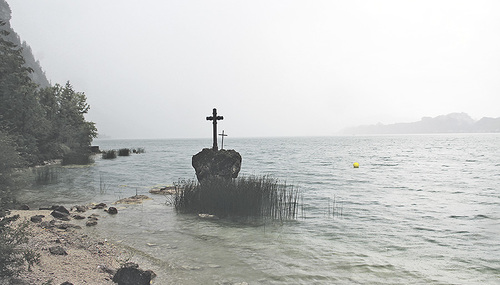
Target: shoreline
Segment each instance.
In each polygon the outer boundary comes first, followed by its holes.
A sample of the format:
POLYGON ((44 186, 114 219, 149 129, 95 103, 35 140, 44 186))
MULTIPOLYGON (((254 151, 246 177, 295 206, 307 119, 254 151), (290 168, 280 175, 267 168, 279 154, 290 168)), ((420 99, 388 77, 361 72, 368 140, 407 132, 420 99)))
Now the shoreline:
POLYGON ((114 273, 130 258, 130 251, 118 245, 114 244, 99 236, 94 227, 85 225, 91 216, 98 219, 108 213, 101 209, 93 209, 78 214, 86 218, 77 220, 73 218, 69 221, 64 221, 51 216, 52 210, 11 210, 9 216, 16 215, 21 216, 14 223, 14 226, 26 221, 30 232, 29 242, 25 245, 40 254, 40 263, 32 266, 31 271, 27 271, 27 265, 15 280, 16 284, 52 284, 57 285, 66 282, 74 284, 117 284, 112 281, 114 273), (61 247, 66 253, 62 255, 51 253, 54 247, 61 247), (41 221, 36 222, 30 221, 31 217, 38 215, 43 216, 41 221))

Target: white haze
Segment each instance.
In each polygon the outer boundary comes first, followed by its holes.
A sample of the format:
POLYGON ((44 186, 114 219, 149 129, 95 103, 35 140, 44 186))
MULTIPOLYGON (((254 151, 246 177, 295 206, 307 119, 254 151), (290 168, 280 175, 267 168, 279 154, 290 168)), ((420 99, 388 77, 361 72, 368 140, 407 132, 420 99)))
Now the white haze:
POLYGON ((87 119, 95 121, 101 134, 115 138, 174 138, 211 137, 211 123, 205 120, 215 106, 225 119, 218 124, 230 137, 331 135, 345 127, 365 124, 419 121, 422 116, 434 116, 456 112, 466 112, 476 120, 484 116, 500 117, 500 1, 290 1, 241 1, 99 0, 7 0, 13 10, 12 27, 30 45, 52 83, 64 84, 68 79, 77 91, 84 91, 92 108, 87 119))

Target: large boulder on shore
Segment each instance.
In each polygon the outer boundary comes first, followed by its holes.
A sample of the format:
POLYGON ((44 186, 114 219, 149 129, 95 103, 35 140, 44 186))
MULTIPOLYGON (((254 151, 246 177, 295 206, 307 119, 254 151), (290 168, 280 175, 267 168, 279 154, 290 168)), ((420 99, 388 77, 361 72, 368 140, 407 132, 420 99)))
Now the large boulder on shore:
POLYGON ((206 148, 192 157, 192 165, 195 169, 196 175, 199 182, 202 183, 206 180, 217 178, 229 179, 237 177, 241 168, 241 163, 242 159, 240 154, 234 150, 217 150, 206 148))
POLYGON ((139 269, 139 266, 134 263, 128 262, 121 267, 121 268, 117 270, 112 280, 119 285, 149 285, 152 279, 156 278, 156 274, 150 270, 146 270, 139 269))

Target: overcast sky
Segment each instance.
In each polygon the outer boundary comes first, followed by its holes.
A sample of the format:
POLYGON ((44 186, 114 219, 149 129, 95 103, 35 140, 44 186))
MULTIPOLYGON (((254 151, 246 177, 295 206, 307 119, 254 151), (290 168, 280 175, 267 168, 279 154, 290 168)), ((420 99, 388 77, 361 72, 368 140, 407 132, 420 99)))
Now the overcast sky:
POLYGON ((12 10, 12 27, 32 48, 51 82, 63 84, 69 80, 77 91, 85 92, 92 109, 87 118, 97 124, 100 134, 115 138, 187 138, 212 137, 211 123, 205 119, 215 106, 224 119, 217 125, 232 137, 333 135, 343 128, 364 124, 409 122, 453 112, 465 112, 475 119, 485 116, 500 118, 500 1, 399 1, 302 1, 284 0, 246 1, 178 0, 7 0, 12 10))

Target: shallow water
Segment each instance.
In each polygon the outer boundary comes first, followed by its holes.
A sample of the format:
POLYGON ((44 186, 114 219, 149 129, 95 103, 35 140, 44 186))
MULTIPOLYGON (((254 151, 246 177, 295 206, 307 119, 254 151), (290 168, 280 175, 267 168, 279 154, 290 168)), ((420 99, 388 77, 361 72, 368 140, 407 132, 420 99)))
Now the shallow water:
MULTIPOLYGON (((197 216, 176 214, 166 197, 159 195, 141 205, 126 206, 118 215, 101 220, 96 230, 103 236, 133 249, 137 256, 148 261, 158 275, 156 284, 228 284, 242 282, 255 284, 500 284, 500 159, 500 134, 459 134, 449 135, 361 136, 302 138, 277 138, 225 139, 225 148, 238 150, 243 158, 241 175, 269 174, 300 188, 303 194, 304 211, 296 221, 268 224, 200 220, 197 216), (361 168, 353 169, 353 162, 359 162, 361 168)), ((96 159, 95 165, 81 167, 57 167, 58 178, 55 184, 34 186, 19 193, 19 199, 34 206, 53 204, 75 205, 91 202, 110 202, 137 194, 148 194, 152 186, 172 184, 180 179, 195 178, 190 156, 211 145, 210 140, 102 140, 95 142, 103 149, 143 147, 146 153, 109 160, 96 159)))

